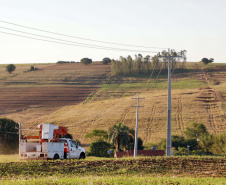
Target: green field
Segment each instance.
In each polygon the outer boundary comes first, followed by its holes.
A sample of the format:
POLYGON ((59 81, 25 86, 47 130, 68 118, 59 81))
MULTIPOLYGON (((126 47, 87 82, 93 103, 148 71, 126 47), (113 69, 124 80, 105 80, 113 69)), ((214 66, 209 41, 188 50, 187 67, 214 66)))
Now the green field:
POLYGON ((226 180, 226 157, 168 157, 170 158, 162 157, 140 157, 136 159, 131 158, 115 159, 93 159, 88 157, 87 159, 83 160, 32 161, 33 162, 0 162, 0 184, 221 184, 225 184, 226 180))
MULTIPOLYGON (((121 90, 140 89, 167 89, 168 85, 167 85, 166 81, 160 81, 154 82, 156 81, 151 81, 151 82, 133 83, 128 83, 116 84, 118 83, 110 84, 104 84, 102 87, 103 90, 116 90, 114 89, 121 90)), ((205 87, 205 83, 203 81, 195 80, 179 80, 177 81, 172 81, 171 83, 171 87, 174 89, 191 89, 196 88, 205 87)))
POLYGON ((181 185, 225 185, 225 178, 210 178, 212 177, 204 178, 182 177, 172 177, 164 176, 166 177, 146 176, 134 176, 136 175, 131 176, 127 175, 128 176, 85 176, 71 175, 67 176, 63 175, 56 175, 54 176, 46 177, 42 178, 28 179, 20 179, 20 178, 9 180, 4 180, 0 181, 0 184, 15 185, 28 185, 26 184, 41 185, 45 184, 52 185, 50 184, 56 185, 60 184, 58 185, 82 184, 87 185, 87 184, 100 185, 117 185, 121 184, 128 185, 136 185, 140 184, 149 185, 163 185, 161 184, 181 185))

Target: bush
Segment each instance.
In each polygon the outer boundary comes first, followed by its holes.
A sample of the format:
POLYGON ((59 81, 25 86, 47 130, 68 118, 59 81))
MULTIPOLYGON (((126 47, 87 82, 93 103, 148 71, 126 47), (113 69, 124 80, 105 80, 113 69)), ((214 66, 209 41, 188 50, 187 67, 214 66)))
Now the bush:
POLYGON ((175 156, 188 155, 188 151, 187 148, 183 147, 178 147, 178 150, 175 150, 174 153, 175 156))
POLYGON ((87 154, 91 156, 104 157, 109 157, 108 150, 110 149, 111 145, 108 143, 104 141, 99 141, 97 142, 93 142, 90 146, 89 153, 87 154))
POLYGON ((19 142, 18 128, 17 130, 16 127, 18 127, 18 124, 12 120, 4 118, 0 118, 0 153, 3 154, 12 154, 18 152, 19 142))

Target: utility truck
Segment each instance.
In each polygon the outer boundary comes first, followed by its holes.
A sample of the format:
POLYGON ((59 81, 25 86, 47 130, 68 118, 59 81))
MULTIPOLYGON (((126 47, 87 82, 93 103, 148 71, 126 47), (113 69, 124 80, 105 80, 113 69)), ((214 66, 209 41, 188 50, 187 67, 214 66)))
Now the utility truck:
POLYGON ((86 153, 85 149, 81 147, 71 139, 65 138, 60 138, 60 136, 64 136, 68 134, 67 129, 66 127, 56 126, 52 124, 43 123, 43 124, 38 125, 39 136, 22 136, 21 133, 21 128, 20 131, 20 139, 19 150, 20 158, 23 159, 83 159, 86 157, 86 153))

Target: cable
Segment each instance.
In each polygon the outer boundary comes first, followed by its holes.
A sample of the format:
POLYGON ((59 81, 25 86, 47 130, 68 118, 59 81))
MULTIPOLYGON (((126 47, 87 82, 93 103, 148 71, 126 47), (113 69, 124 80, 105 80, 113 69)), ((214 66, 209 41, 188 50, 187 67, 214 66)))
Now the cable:
POLYGON ((0 33, 1 33, 17 36, 31 39, 44 41, 49 42, 61 44, 73 46, 82 47, 88 48, 99 49, 109 50, 122 51, 137 52, 142 52, 153 53, 157 53, 157 51, 151 51, 135 50, 123 49, 115 48, 109 49, 111 48, 106 48, 94 47, 90 46, 78 45, 73 44, 65 43, 54 41, 47 40, 43 39, 40 39, 32 37, 26 36, 15 34, 4 32, 0 31, 0 33))
MULTIPOLYGON (((171 73, 171 78, 173 74, 176 67, 176 65, 174 65, 174 67, 171 73)), ((164 85, 162 89, 164 89, 166 86, 168 82, 168 80, 167 80, 165 85, 164 85)))
MULTIPOLYGON (((80 44, 86 46, 97 47, 101 49, 123 49, 121 48, 116 48, 101 46, 89 44, 85 44, 83 43, 70 41, 61 39, 59 39, 51 37, 44 36, 36 34, 34 34, 26 32, 21 31, 8 28, 4 27, 1 27, 0 25, 0 29, 1 28, 9 30, 18 32, 27 34, 40 37, 44 37, 45 38, 57 40, 65 42, 80 44)), ((142 52, 141 50, 140 52, 142 52)), ((145 50, 144 52, 146 52, 145 50)))
POLYGON ((26 28, 39 31, 53 34, 57 35, 61 35, 62 36, 74 38, 84 40, 95 42, 103 43, 107 44, 111 44, 125 46, 136 47, 145 48, 160 49, 166 49, 168 48, 153 47, 141 46, 135 45, 131 45, 118 43, 103 41, 91 39, 80 37, 73 36, 69 35, 63 34, 58 33, 44 30, 30 27, 26 26, 25 26, 18 24, 13 23, 1 20, 0 21, 1 22, 17 26, 26 28))
POLYGON ((157 82, 157 80, 160 74, 163 67, 163 62, 160 70, 158 74, 156 80, 155 78, 155 82, 157 82))

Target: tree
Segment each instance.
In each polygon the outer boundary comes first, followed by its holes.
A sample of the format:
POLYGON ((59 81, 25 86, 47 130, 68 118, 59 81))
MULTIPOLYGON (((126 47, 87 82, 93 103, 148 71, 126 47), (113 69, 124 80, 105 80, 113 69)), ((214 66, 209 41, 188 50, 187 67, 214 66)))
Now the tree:
MULTIPOLYGON (((128 150, 134 150, 134 138, 130 140, 129 145, 125 148, 128 150)), ((143 150, 144 148, 142 139, 139 137, 138 140, 138 150, 143 150)))
POLYGON ((111 63, 111 59, 106 57, 102 60, 102 61, 103 64, 108 65, 106 64, 111 63))
POLYGON ((213 145, 211 147, 211 151, 210 149, 211 153, 212 153, 216 155, 226 155, 226 134, 219 134, 214 136, 213 137, 213 145))
POLYGON ((10 73, 14 71, 16 68, 17 67, 13 64, 10 64, 6 66, 6 71, 10 73))
POLYGON ((189 139, 196 139, 201 136, 208 133, 206 128, 204 124, 198 123, 192 123, 192 126, 189 128, 188 126, 185 131, 185 136, 189 139))
POLYGON ((110 143, 111 144, 115 144, 116 148, 116 151, 120 151, 126 147, 129 143, 129 133, 130 129, 126 126, 123 124, 119 122, 118 123, 114 125, 115 126, 109 128, 108 133, 108 140, 110 143))
POLYGON ((208 58, 204 58, 200 61, 202 62, 206 65, 215 61, 214 60, 213 58, 207 59, 208 58))
POLYGON ((16 127, 18 128, 19 126, 17 123, 12 120, 4 118, 0 118, 0 153, 7 154, 11 153, 15 153, 18 152, 19 140, 18 129, 16 129, 16 127))
POLYGON ((95 142, 94 142, 90 145, 89 154, 90 156, 105 157, 109 156, 109 154, 107 153, 111 146, 110 144, 104 141, 100 141, 102 140, 95 142))
POLYGON ((86 139, 89 138, 94 140, 95 142, 100 141, 107 141, 108 137, 108 135, 107 131, 99 129, 95 129, 91 131, 92 132, 86 134, 85 137, 86 139))
POLYGON ((203 135, 200 137, 199 145, 206 154, 211 154, 211 150, 213 143, 213 135, 211 135, 207 133, 203 135))
POLYGON ((81 58, 81 63, 86 64, 84 65, 88 65, 92 63, 92 59, 87 58, 83 58, 82 60, 81 58))
POLYGON ((31 66, 30 69, 30 71, 34 71, 35 70, 34 66, 31 66))
POLYGON ((175 147, 175 148, 177 151, 179 147, 186 147, 187 145, 185 138, 183 136, 173 135, 172 138, 172 146, 175 147))
MULTIPOLYGON (((197 147, 197 143, 196 139, 187 139, 182 136, 174 135, 172 137, 172 147, 176 148, 175 149, 175 151, 179 151, 179 148, 187 148, 187 146, 189 146, 191 151, 195 150, 197 147)), ((157 146, 158 150, 159 149, 165 150, 166 148, 166 141, 164 138, 157 146)))

